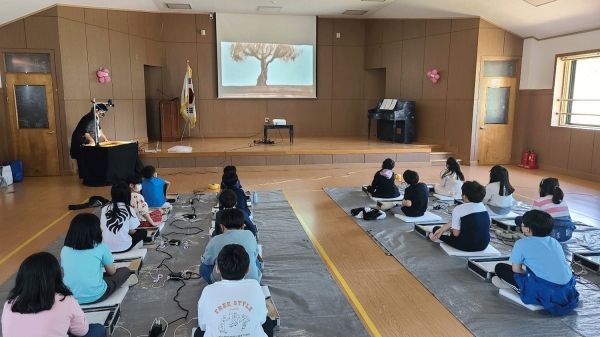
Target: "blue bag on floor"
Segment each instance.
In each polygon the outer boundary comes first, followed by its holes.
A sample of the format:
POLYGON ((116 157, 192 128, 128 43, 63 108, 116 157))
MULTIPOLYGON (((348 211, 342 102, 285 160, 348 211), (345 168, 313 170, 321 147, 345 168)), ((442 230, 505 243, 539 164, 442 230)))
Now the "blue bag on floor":
POLYGON ((15 182, 19 182, 23 180, 23 164, 21 160, 13 160, 15 161, 6 162, 5 161, 6 165, 10 165, 13 177, 13 181, 15 182))

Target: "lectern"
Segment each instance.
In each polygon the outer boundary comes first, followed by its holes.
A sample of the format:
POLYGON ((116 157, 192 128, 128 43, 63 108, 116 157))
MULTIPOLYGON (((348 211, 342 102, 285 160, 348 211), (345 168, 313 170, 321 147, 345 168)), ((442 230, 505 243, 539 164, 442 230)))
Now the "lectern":
POLYGON ((164 100, 159 102, 160 123, 161 135, 161 139, 163 142, 168 141, 181 141, 180 118, 179 108, 180 110, 179 97, 171 100, 164 100))

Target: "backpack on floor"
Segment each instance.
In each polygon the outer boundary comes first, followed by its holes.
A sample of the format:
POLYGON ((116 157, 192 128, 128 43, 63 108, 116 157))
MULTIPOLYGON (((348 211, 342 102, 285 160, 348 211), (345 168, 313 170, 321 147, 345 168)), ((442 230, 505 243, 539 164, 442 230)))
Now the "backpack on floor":
POLYGON ((14 182, 19 182, 23 180, 23 164, 21 160, 14 160, 10 162, 10 166, 12 171, 13 179, 14 182))

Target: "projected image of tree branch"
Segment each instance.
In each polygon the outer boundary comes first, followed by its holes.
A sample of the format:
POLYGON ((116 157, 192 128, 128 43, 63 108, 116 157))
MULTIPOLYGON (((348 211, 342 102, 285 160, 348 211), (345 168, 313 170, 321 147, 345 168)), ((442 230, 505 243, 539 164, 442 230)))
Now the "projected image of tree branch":
POLYGON ((223 97, 237 97, 242 98, 259 97, 263 98, 267 97, 314 97, 313 47, 309 45, 300 45, 236 42, 221 42, 221 57, 223 97))

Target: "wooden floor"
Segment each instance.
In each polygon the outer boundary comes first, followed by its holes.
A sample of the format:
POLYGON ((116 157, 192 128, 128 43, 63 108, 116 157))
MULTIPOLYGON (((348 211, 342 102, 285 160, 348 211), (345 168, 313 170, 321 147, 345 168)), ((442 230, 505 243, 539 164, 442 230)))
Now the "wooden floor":
MULTIPOLYGON (((379 165, 372 164, 251 167, 238 167, 238 173, 245 189, 252 191, 269 190, 283 190, 286 196, 328 257, 327 263, 336 268, 339 274, 332 274, 372 336, 436 335, 453 336, 470 336, 469 331, 443 306, 399 263, 392 257, 386 256, 381 250, 323 191, 323 187, 357 186, 369 182, 379 165)), ((90 188, 81 185, 76 177, 51 177, 47 178, 27 178, 21 183, 0 190, 0 283, 16 271, 21 261, 31 253, 42 250, 64 233, 76 212, 68 213, 67 204, 78 203, 92 195, 108 196, 109 188, 90 188)), ((600 227, 600 183, 553 174, 539 170, 531 171, 509 166, 511 182, 516 189, 515 198, 530 203, 537 197, 538 183, 542 177, 554 176, 559 178, 574 218, 600 227)), ((160 169, 158 174, 172 183, 172 191, 182 193, 205 189, 208 184, 220 182, 221 172, 214 169, 190 168, 186 169, 160 169)), ((466 178, 484 183, 488 180, 490 167, 463 167, 466 178)), ((439 167, 417 168, 423 182, 438 181, 439 167)), ((396 167, 397 172, 403 171, 403 167, 396 167)))
MULTIPOLYGON (((395 143, 379 140, 374 136, 369 140, 365 137, 294 137, 294 143, 290 143, 287 133, 281 135, 275 130, 271 130, 268 137, 276 142, 270 145, 260 144, 255 144, 254 140, 262 139, 262 134, 249 138, 201 138, 184 139, 180 142, 159 142, 160 153, 143 153, 140 157, 185 156, 219 156, 225 153, 232 155, 261 155, 268 154, 272 155, 291 154, 339 154, 372 153, 421 152, 425 149, 430 149, 438 145, 419 144, 417 143, 409 144, 395 143), (178 145, 191 146, 193 152, 184 154, 180 153, 168 153, 168 149, 178 145)), ((143 147, 152 150, 156 149, 156 143, 152 142, 143 147)))

